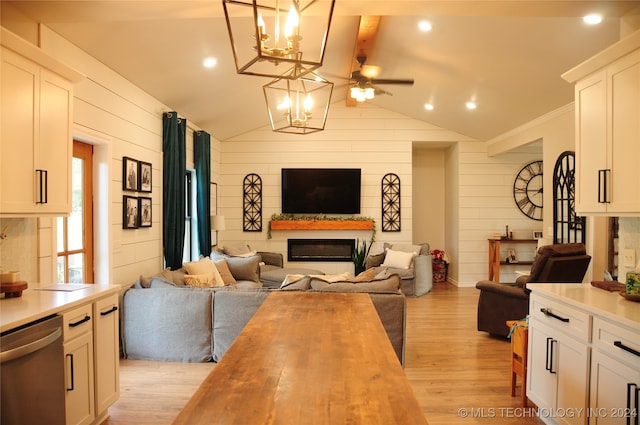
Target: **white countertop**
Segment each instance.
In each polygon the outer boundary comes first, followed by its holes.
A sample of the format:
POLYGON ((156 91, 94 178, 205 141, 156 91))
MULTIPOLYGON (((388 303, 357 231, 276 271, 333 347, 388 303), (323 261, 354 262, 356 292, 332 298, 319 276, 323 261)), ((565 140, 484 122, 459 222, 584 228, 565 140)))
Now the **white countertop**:
POLYGON ((561 297, 563 301, 574 306, 588 311, 611 320, 622 323, 635 329, 640 331, 640 303, 628 300, 624 298, 617 292, 611 292, 598 288, 592 286, 588 283, 581 284, 551 283, 539 283, 541 284, 529 283, 527 288, 532 290, 534 294, 538 294, 552 298, 556 298, 561 297))
POLYGON ((65 311, 114 293, 118 293, 120 286, 116 285, 95 285, 88 285, 84 288, 69 292, 32 289, 31 288, 24 290, 21 297, 0 299, 0 332, 4 332, 47 316, 65 311))

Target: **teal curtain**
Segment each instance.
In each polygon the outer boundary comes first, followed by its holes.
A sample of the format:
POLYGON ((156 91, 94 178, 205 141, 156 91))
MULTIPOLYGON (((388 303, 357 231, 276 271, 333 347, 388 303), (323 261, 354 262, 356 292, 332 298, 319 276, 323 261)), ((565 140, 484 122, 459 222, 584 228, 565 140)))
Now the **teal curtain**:
POLYGON ((197 187, 197 204, 198 226, 197 233, 198 231, 199 250, 201 255, 208 256, 211 252, 210 205, 210 166, 211 162, 210 157, 210 135, 203 131, 194 132, 194 160, 196 173, 197 187))
POLYGON ((185 230, 185 206, 186 144, 186 120, 179 118, 174 110, 163 114, 163 244, 165 264, 173 270, 181 269, 182 265, 185 230))

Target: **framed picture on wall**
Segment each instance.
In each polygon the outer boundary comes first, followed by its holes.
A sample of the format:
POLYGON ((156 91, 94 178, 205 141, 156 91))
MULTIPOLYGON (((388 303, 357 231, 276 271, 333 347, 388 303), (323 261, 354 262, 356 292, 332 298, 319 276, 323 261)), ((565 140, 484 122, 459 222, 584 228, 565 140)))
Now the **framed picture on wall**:
POLYGON ((152 199, 147 197, 139 197, 138 199, 139 203, 138 207, 139 215, 138 219, 139 227, 152 227, 152 199))
POLYGON ((134 159, 127 157, 123 157, 123 190, 134 191, 138 191, 138 162, 134 159))
POLYGON ((123 229, 136 229, 138 226, 138 198, 131 196, 123 195, 123 229))
POLYGON ((141 192, 152 192, 152 164, 147 162, 139 161, 139 171, 138 176, 139 180, 138 189, 141 192))

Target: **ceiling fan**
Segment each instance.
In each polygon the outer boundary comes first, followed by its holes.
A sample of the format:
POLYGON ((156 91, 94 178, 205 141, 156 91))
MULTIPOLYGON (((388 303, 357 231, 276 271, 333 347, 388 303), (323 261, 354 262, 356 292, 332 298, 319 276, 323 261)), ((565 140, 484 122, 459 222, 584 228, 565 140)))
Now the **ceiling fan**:
POLYGON ((380 16, 362 16, 360 19, 359 28, 354 53, 354 67, 349 78, 350 82, 349 94, 347 96, 347 106, 355 106, 358 102, 362 102, 369 99, 373 99, 375 95, 386 94, 391 95, 393 94, 378 87, 378 85, 386 85, 390 84, 403 85, 414 85, 414 79, 400 79, 384 78, 378 77, 381 71, 380 67, 366 64, 367 58, 367 53, 371 48, 377 32, 380 16))

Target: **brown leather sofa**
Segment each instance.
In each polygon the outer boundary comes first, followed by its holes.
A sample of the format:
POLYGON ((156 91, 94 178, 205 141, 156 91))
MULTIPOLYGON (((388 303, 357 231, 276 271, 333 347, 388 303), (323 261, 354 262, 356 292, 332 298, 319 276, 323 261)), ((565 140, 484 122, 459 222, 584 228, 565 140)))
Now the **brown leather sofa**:
POLYGON ((539 248, 528 276, 520 276, 515 283, 497 283, 487 280, 479 281, 476 285, 480 292, 477 315, 477 329, 498 336, 507 337, 509 330, 506 324, 506 320, 518 320, 527 316, 529 311, 529 291, 526 287, 526 283, 544 283, 548 282, 565 283, 581 283, 591 259, 586 253, 584 245, 579 243, 569 243, 544 246, 539 248))

